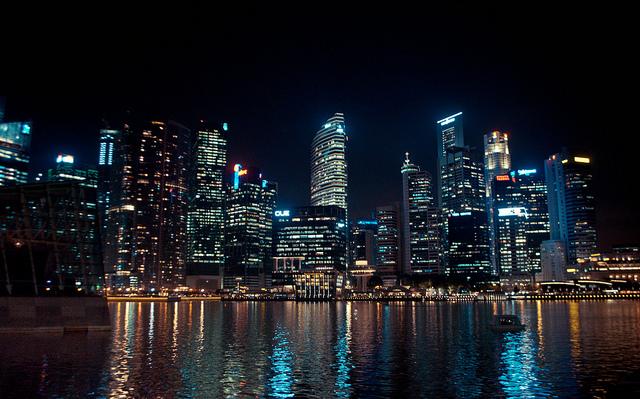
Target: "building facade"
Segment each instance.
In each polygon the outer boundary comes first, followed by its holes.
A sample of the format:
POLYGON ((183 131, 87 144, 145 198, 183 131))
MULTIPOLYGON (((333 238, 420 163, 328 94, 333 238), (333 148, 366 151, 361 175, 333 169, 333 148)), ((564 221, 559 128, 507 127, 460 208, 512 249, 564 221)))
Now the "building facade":
POLYGON ((592 164, 590 158, 581 156, 570 156, 565 152, 553 155, 545 161, 545 174, 547 189, 551 239, 564 241, 569 264, 574 264, 583 259, 588 259, 591 254, 597 251, 596 215, 592 164))
POLYGON ((201 279, 193 276, 208 276, 207 279, 218 276, 217 288, 221 288, 220 279, 224 265, 224 217, 225 189, 223 183, 227 157, 227 138, 228 124, 224 123, 220 129, 202 125, 195 132, 192 169, 190 174, 191 180, 190 189, 189 208, 187 220, 188 249, 187 254, 187 281, 201 279))
MULTIPOLYGON (((281 259, 300 259, 295 270, 296 275, 291 277, 298 282, 298 286, 305 298, 330 299, 340 295, 342 289, 347 255, 346 251, 347 243, 346 213, 344 209, 335 205, 330 206, 319 206, 301 207, 290 210, 282 210, 276 211, 274 219, 274 252, 276 260, 281 259), (303 281, 305 289, 300 288, 303 281)), ((278 276, 273 280, 286 281, 288 277, 278 276)))
POLYGON ((448 175, 447 170, 447 166, 450 161, 448 155, 451 148, 457 147, 459 148, 464 146, 463 118, 462 111, 442 119, 436 122, 437 130, 438 162, 438 206, 444 209, 443 196, 443 189, 448 175))
POLYGON ((485 183, 487 207, 489 226, 490 253, 492 270, 495 275, 498 270, 496 252, 495 254, 496 242, 496 233, 494 229, 496 223, 492 201, 492 183, 497 175, 501 175, 508 174, 511 169, 511 156, 509 151, 508 138, 508 132, 493 131, 484 135, 484 153, 485 183))
POLYGON ((225 220, 225 243, 224 248, 225 262, 223 282, 223 288, 233 288, 239 285, 249 290, 257 290, 270 287, 270 271, 273 254, 272 238, 273 230, 273 218, 277 197, 277 183, 265 180, 257 168, 244 167, 240 164, 235 164, 233 171, 233 184, 229 185, 227 192, 225 220))
POLYGON ((401 268, 401 211, 399 202, 391 205, 376 207, 376 218, 378 225, 378 229, 376 243, 376 265, 377 273, 382 279, 386 287, 396 285, 401 268))
POLYGON ((346 148, 348 137, 346 131, 344 115, 336 112, 332 117, 328 119, 322 127, 316 134, 312 142, 311 157, 311 171, 310 200, 311 206, 329 206, 334 205, 347 210, 347 171, 346 148))
POLYGON ((401 168, 403 182, 402 235, 403 273, 409 274, 416 273, 439 274, 443 272, 441 261, 443 257, 440 242, 442 237, 441 230, 441 221, 438 210, 434 204, 432 185, 432 178, 429 172, 421 170, 419 166, 411 163, 408 152, 401 168))

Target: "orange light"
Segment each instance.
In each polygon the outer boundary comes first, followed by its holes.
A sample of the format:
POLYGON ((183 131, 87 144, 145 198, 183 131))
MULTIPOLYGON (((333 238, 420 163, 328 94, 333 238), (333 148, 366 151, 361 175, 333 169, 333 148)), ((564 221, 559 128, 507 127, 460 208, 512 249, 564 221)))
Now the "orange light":
POLYGON ((247 174, 248 172, 248 170, 246 169, 242 169, 244 170, 240 170, 238 173, 239 176, 242 176, 247 174))
POLYGON ((499 181, 509 181, 510 179, 509 175, 498 175, 497 177, 496 175, 496 180, 499 181))

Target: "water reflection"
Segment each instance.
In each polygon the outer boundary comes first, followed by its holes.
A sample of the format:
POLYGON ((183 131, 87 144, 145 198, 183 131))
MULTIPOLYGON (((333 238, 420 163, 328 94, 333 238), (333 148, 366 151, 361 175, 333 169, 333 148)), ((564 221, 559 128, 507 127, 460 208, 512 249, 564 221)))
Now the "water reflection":
POLYGON ((614 396, 612 389, 617 387, 629 396, 639 388, 634 382, 640 381, 640 302, 593 302, 517 302, 462 304, 434 303, 234 303, 230 302, 150 303, 115 303, 110 305, 114 328, 111 333, 53 337, 41 336, 0 336, 0 397, 34 397, 312 397, 559 397, 614 396), (518 313, 528 328, 520 333, 495 334, 487 327, 496 313, 518 313))

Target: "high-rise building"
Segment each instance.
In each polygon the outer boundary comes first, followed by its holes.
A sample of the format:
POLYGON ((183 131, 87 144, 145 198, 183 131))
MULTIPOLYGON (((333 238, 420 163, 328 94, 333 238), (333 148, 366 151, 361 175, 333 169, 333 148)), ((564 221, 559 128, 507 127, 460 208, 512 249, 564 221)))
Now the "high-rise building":
POLYGON ((74 156, 69 154, 58 154, 56 158, 56 164, 55 168, 49 169, 47 175, 47 181, 76 181, 80 183, 80 185, 95 188, 98 186, 98 172, 96 169, 86 166, 77 165, 75 162, 74 156))
POLYGON ((436 122, 437 128, 438 163, 438 206, 444 209, 443 196, 443 187, 445 183, 447 171, 447 166, 450 161, 448 155, 451 148, 457 147, 459 148, 464 146, 463 120, 462 111, 442 119, 436 122))
POLYGON ((395 203, 387 206, 381 206, 376 208, 376 218, 378 225, 377 240, 376 244, 377 252, 376 258, 377 272, 384 282, 385 286, 392 286, 396 284, 398 276, 401 272, 401 259, 400 248, 401 232, 400 230, 401 222, 400 218, 401 212, 399 203, 395 203))
POLYGON ((407 152, 401 170, 403 182, 402 239, 402 244, 403 273, 441 273, 441 263, 442 255, 439 243, 441 236, 441 231, 439 213, 433 203, 432 186, 432 178, 429 172, 421 170, 419 166, 411 163, 407 152))
POLYGON ((487 208, 489 227, 490 255, 491 259, 492 270, 494 274, 498 271, 495 249, 496 245, 496 240, 494 228, 495 224, 494 208, 492 202, 492 182, 496 176, 509 173, 511 166, 511 159, 508 142, 508 136, 507 132, 493 131, 484 135, 484 160, 487 208))
POLYGON ((542 268, 541 277, 542 281, 564 281, 566 278, 566 252, 564 244, 564 241, 558 240, 546 240, 541 245, 541 262, 542 268))
POLYGON ((446 262, 448 272, 458 274, 491 274, 490 262, 488 221, 486 209, 484 170, 482 162, 477 161, 469 148, 451 147, 447 151, 447 157, 442 176, 442 213, 447 222, 444 227, 447 245, 446 262))
POLYGON ((275 212, 274 223, 274 238, 275 272, 280 276, 274 277, 274 281, 293 281, 296 287, 297 296, 303 298, 334 298, 340 295, 343 283, 343 274, 347 260, 346 246, 347 242, 346 213, 344 208, 333 205, 331 206, 320 206, 302 207, 291 210, 280 210, 275 212))
POLYGON ((496 234, 495 249, 498 272, 503 276, 530 276, 540 271, 540 246, 542 242, 549 239, 549 229, 545 182, 535 169, 522 169, 503 175, 497 175, 492 182, 494 225, 494 230, 496 234))
POLYGON ((593 172, 590 158, 582 156, 570 156, 564 152, 553 155, 545 161, 545 172, 548 200, 550 230, 552 240, 560 240, 564 242, 569 264, 575 264, 578 260, 586 259, 597 250, 597 245, 595 203, 593 183, 593 172))
POLYGON ((270 272, 273 254, 272 240, 273 226, 272 222, 277 198, 277 183, 265 180, 262 175, 257 169, 244 167, 240 164, 234 165, 233 184, 228 187, 226 204, 225 233, 225 262, 223 288, 232 288, 240 285, 251 290, 266 288, 270 285, 270 272))
POLYGON ((98 194, 99 204, 104 212, 102 241, 103 245, 103 261, 108 287, 117 292, 127 290, 138 290, 143 288, 143 276, 134 266, 135 240, 135 214, 138 201, 136 196, 138 161, 144 161, 145 157, 139 158, 141 133, 139 129, 134 129, 129 122, 122 122, 117 130, 105 129, 100 132, 98 160, 98 171, 99 175, 98 194))
POLYGON ((369 266, 376 266, 376 239, 378 227, 378 221, 375 219, 357 219, 352 224, 349 238, 350 240, 350 266, 353 267, 359 262, 366 262, 365 264, 369 266))
MULTIPOLYGON (((221 269, 224 265, 224 208, 225 192, 223 184, 224 173, 227 160, 227 138, 228 124, 224 123, 220 129, 203 126, 196 130, 193 151, 194 157, 191 174, 190 200, 187 224, 188 240, 187 265, 187 280, 199 280, 196 276, 218 276, 217 288, 221 288, 220 283, 221 269)), ((188 286, 198 286, 194 283, 188 286)))
POLYGON ((175 122, 152 121, 135 129, 134 149, 134 172, 135 180, 133 194, 135 204, 126 204, 122 207, 133 207, 135 224, 134 228, 132 272, 138 275, 142 281, 142 288, 148 291, 156 291, 162 289, 172 289, 184 284, 186 247, 187 187, 191 135, 189 129, 175 122))
POLYGON ((469 148, 452 147, 448 149, 445 166, 443 170, 442 179, 442 209, 444 214, 448 215, 453 212, 457 213, 469 211, 486 211, 486 206, 484 174, 483 164, 475 159, 474 154, 469 148))
POLYGON ((0 124, 0 186, 8 186, 27 183, 30 157, 31 133, 31 122, 6 122, 0 124))
POLYGON ((448 221, 448 274, 469 275, 487 275, 491 273, 489 254, 488 230, 487 217, 485 210, 472 210, 463 212, 453 212, 449 214, 448 221))
POLYGON ((311 185, 310 189, 311 197, 310 202, 312 206, 326 206, 335 205, 347 210, 347 171, 346 148, 348 137, 346 131, 344 116, 342 113, 336 113, 328 119, 322 127, 316 134, 312 142, 311 157, 311 185))

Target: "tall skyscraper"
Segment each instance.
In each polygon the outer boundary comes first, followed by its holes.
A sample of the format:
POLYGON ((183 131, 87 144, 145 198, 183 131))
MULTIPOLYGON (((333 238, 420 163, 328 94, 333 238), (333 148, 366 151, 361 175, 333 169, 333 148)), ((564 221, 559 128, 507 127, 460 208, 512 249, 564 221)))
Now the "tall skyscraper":
POLYGON ((469 211, 486 211, 486 204, 484 175, 483 164, 475 159, 474 153, 468 147, 452 147, 448 149, 445 167, 442 175, 443 179, 442 194, 442 209, 445 215, 455 212, 457 213, 469 211))
POLYGON ((491 272, 490 264, 488 220, 487 219, 484 174, 483 164, 475 159, 470 149, 466 147, 449 147, 447 151, 447 155, 442 177, 442 206, 443 217, 447 218, 445 229, 447 240, 447 266, 449 273, 462 274, 487 274, 491 272))
POLYGON ((265 180, 262 175, 257 169, 244 167, 239 164, 234 165, 233 184, 228 187, 226 206, 225 233, 225 264, 223 288, 231 288, 236 287, 238 283, 252 290, 267 288, 270 284, 269 277, 273 253, 272 242, 272 221, 276 204, 277 194, 277 183, 265 180))
POLYGON ((8 186, 27 183, 30 157, 31 133, 31 122, 8 122, 4 123, 0 123, 0 186, 8 186))
POLYGON ((448 156, 449 150, 454 147, 464 147, 463 119, 462 111, 442 119, 436 122, 437 128, 438 163, 438 206, 444 210, 443 197, 443 187, 446 183, 446 167, 450 160, 448 156))
POLYGON ((496 234, 495 249, 498 272, 503 276, 522 276, 525 280, 540 271, 540 247, 542 242, 549 239, 549 228, 545 182, 535 169, 522 169, 503 175, 496 176, 492 182, 494 223, 494 230, 496 234))
POLYGON ((220 276, 224 265, 224 206, 225 192, 223 184, 223 179, 227 158, 227 138, 228 124, 224 123, 220 130, 202 125, 195 133, 194 147, 193 152, 194 157, 191 174, 190 199, 187 226, 188 237, 187 270, 188 280, 193 276, 220 276))
POLYGON ((553 155, 545 161, 545 173, 547 189, 549 212, 549 220, 552 240, 559 240, 564 241, 569 264, 574 264, 580 259, 586 259, 593 253, 597 251, 597 239, 595 221, 595 204, 591 158, 580 156, 570 156, 564 152, 553 155))
POLYGON ((347 210, 347 167, 346 152, 347 136, 344 117, 343 113, 335 113, 322 127, 316 134, 312 142, 311 157, 311 206, 324 206, 335 205, 347 210))
POLYGON ((135 203, 134 208, 135 212, 133 272, 141 276, 143 288, 148 291, 174 288, 184 283, 186 246, 187 190, 188 167, 191 134, 187 128, 175 122, 152 121, 136 129, 134 168, 135 179, 134 192, 135 203))
POLYGON ((498 269, 496 259, 495 246, 496 248, 496 234, 494 230, 495 224, 495 220, 492 201, 492 183, 495 176, 507 174, 511 168, 511 159, 508 142, 508 136, 507 132, 493 131, 484 135, 484 161, 485 175, 487 210, 489 225, 490 254, 493 273, 497 273, 498 269))
POLYGON ((401 256, 400 252, 401 244, 401 232, 400 230, 401 222, 400 218, 401 214, 400 205, 396 203, 386 206, 381 206, 376 208, 376 219, 378 223, 377 244, 376 243, 377 252, 376 261, 378 274, 382 279, 385 286, 392 286, 396 284, 398 276, 401 271, 401 256))
POLYGON ((407 152, 401 170, 403 181, 403 207, 402 216, 403 220, 402 233, 403 273, 433 273, 437 274, 441 272, 441 263, 442 253, 436 252, 439 247, 438 242, 441 236, 437 208, 433 205, 432 184, 431 174, 426 171, 421 170, 419 166, 411 163, 407 152))

